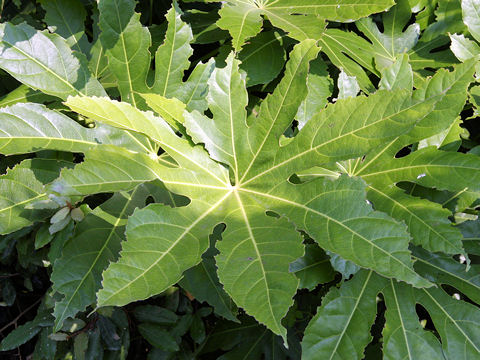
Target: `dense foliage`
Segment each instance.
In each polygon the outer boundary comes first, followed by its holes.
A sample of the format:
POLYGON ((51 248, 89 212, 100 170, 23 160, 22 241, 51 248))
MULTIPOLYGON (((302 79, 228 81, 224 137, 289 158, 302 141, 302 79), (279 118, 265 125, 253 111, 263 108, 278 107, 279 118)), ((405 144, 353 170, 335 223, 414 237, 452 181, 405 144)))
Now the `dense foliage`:
POLYGON ((480 129, 478 122, 480 99, 480 0, 229 0, 225 1, 79 0, 1 1, 0 46, 0 281, 2 303, 0 356, 41 359, 410 359, 480 359, 480 201, 480 129))

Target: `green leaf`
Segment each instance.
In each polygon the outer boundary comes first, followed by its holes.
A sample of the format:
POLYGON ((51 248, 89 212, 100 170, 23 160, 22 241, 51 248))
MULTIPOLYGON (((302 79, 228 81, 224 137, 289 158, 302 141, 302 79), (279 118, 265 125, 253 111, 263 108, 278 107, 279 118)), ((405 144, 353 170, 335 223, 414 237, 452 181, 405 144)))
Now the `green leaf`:
MULTIPOLYGON (((111 265, 104 274, 103 288, 98 294, 99 306, 124 304, 159 293, 178 281, 184 271, 200 262, 202 253, 208 248, 207 236, 215 224, 226 223, 226 233, 216 246, 220 251, 217 260, 219 278, 234 301, 276 333, 287 337, 280 321, 290 307, 299 282, 289 271, 289 264, 303 254, 301 240, 294 226, 285 220, 265 215, 269 209, 288 217, 298 228, 307 231, 321 246, 361 265, 419 286, 431 286, 429 282, 414 273, 408 247, 409 238, 404 227, 385 215, 373 212, 365 201, 365 185, 361 181, 343 178, 336 182, 318 181, 296 187, 285 182, 291 174, 308 166, 309 161, 323 161, 311 156, 317 149, 309 146, 318 142, 333 156, 324 156, 325 161, 359 155, 390 137, 409 130, 414 122, 429 112, 437 98, 414 102, 409 91, 398 91, 391 94, 390 104, 384 105, 389 92, 339 101, 311 119, 289 145, 278 149, 278 142, 284 131, 291 123, 307 91, 306 80, 309 62, 318 55, 313 41, 305 41, 296 46, 292 52, 283 78, 273 93, 264 100, 255 119, 246 119, 246 96, 243 79, 238 69, 238 62, 231 55, 227 60, 227 67, 213 71, 208 98, 213 120, 202 116, 198 112, 184 113, 185 125, 195 141, 201 141, 213 156, 230 165, 232 178, 235 185, 231 185, 222 166, 210 160, 203 149, 192 145, 172 132, 164 121, 150 113, 140 111, 129 105, 99 98, 70 98, 66 103, 73 109, 93 119, 126 129, 147 134, 175 160, 177 167, 150 164, 169 190, 187 195, 192 201, 187 207, 171 209, 163 206, 152 205, 135 213, 129 220, 127 235, 119 261, 111 265), (339 120, 350 115, 352 128, 346 129, 348 139, 334 131, 320 134, 316 129, 334 117, 339 120), (367 136, 353 152, 342 153, 341 144, 356 139, 360 129, 367 136), (272 241, 270 228, 279 229, 285 242, 272 241), (370 114, 371 129, 365 124, 364 113, 370 114), (189 119, 205 121, 209 126, 198 126, 189 119), (365 109, 353 113, 358 101, 365 109), (272 158, 283 160, 287 160, 272 166, 272 158), (352 239, 346 248, 345 239, 352 239), (379 111, 371 115, 372 107, 379 111), (338 147, 330 145, 337 140, 338 147)), ((109 178, 97 179, 98 187, 85 187, 85 192, 112 191, 132 185, 132 177, 140 178, 140 170, 132 171, 129 177, 109 169, 109 178)), ((82 186, 65 171, 62 176, 65 189, 82 186)), ((88 169, 97 176, 105 171, 91 161, 88 169)), ((75 173, 92 159, 93 154, 86 153, 86 161, 70 173, 75 173)), ((103 152, 102 161, 117 154, 103 152)), ((125 154, 125 159, 135 156, 125 154)))
POLYGON ((177 323, 178 317, 175 313, 170 310, 158 306, 150 305, 144 305, 135 307, 134 312, 135 317, 138 321, 162 325, 171 325, 177 323))
POLYGON ((382 211, 397 219, 405 221, 412 238, 413 243, 433 252, 443 252, 449 254, 463 254, 462 236, 459 230, 454 227, 448 218, 451 214, 450 210, 445 209, 440 205, 430 201, 410 196, 397 188, 376 187, 375 185, 368 186, 368 198, 377 210, 382 211))
POLYGON ((241 61, 240 68, 247 73, 246 82, 246 86, 251 86, 268 83, 278 76, 284 65, 285 59, 285 51, 281 43, 281 35, 274 31, 267 31, 259 34, 253 38, 246 44, 238 55, 239 60, 241 61))
POLYGON ((373 53, 373 48, 372 44, 363 38, 352 32, 344 31, 337 29, 326 29, 322 34, 319 40, 319 44, 322 50, 333 64, 347 73, 347 75, 356 77, 361 89, 367 92, 373 92, 375 88, 364 69, 378 75, 378 71, 374 68, 373 53))
POLYGON ((154 180, 159 178, 158 171, 163 167, 148 156, 140 153, 134 153, 128 150, 114 146, 105 145, 100 147, 90 149, 85 152, 85 161, 75 166, 75 168, 62 171, 59 178, 47 186, 49 191, 57 193, 63 196, 69 196, 86 195, 94 193, 122 191, 127 191, 131 190, 140 184, 154 180))
POLYGON ((391 278, 388 283, 382 291, 384 295, 387 309, 385 316, 386 318, 386 325, 383 332, 384 342, 383 349, 384 359, 419 359, 423 358, 432 359, 443 359, 444 357, 440 343, 433 333, 422 329, 420 322, 414 310, 416 304, 413 289, 404 283, 394 282, 391 278))
POLYGON ((460 230, 462 231, 463 237, 463 243, 466 251, 471 254, 480 255, 480 231, 479 233, 480 227, 480 220, 473 221, 466 221, 459 225, 460 230))
POLYGON ((338 99, 345 99, 349 97, 356 97, 360 89, 355 76, 349 76, 342 70, 339 75, 337 84, 339 91, 338 95, 338 99))
POLYGON ((198 301, 205 301, 209 304, 214 307, 215 313, 230 321, 239 322, 236 318, 237 308, 235 304, 230 297, 225 291, 219 281, 214 256, 219 254, 214 245, 216 241, 221 240, 221 227, 216 227, 210 238, 210 248, 203 254, 201 263, 196 266, 185 271, 184 277, 179 284, 193 295, 198 301))
POLYGON ((35 336, 41 331, 43 327, 52 325, 51 315, 50 315, 49 311, 42 311, 37 314, 34 320, 26 322, 26 323, 18 327, 7 335, 0 344, 0 351, 6 351, 14 349, 19 347, 35 336))
POLYGON ((392 90, 399 89, 413 89, 413 74, 412 69, 409 63, 409 59, 407 54, 403 54, 390 66, 381 69, 381 79, 379 84, 379 88, 382 89, 392 90))
MULTIPOLYGON (((74 97, 65 103, 74 110, 97 121, 125 129, 143 133, 147 135, 164 148, 177 164, 191 170, 176 169, 162 172, 161 180, 174 186, 175 182, 179 185, 178 190, 171 188, 173 192, 180 193, 185 192, 185 185, 189 184, 194 188, 204 185, 211 186, 224 186, 228 180, 228 175, 224 168, 210 159, 200 146, 193 147, 184 139, 178 137, 163 119, 155 116, 150 112, 142 112, 126 103, 114 101, 103 98, 74 97), (185 177, 180 180, 177 175, 174 180, 170 177, 182 173, 185 177)), ((134 156, 139 160, 142 154, 130 155, 125 154, 126 157, 134 156)), ((149 171, 146 166, 144 172, 159 176, 149 171)), ((142 161, 153 164, 152 159, 142 161)), ((152 180, 152 175, 147 175, 148 179, 152 180)), ((161 165, 149 165, 155 168, 161 165)), ((145 167, 140 162, 137 166, 145 167)), ((156 151, 151 157, 156 157, 156 151)), ((111 156, 116 156, 113 151, 111 156)))
POLYGON ((53 28, 55 32, 65 39, 70 47, 74 50, 85 53, 88 51, 89 45, 85 32, 85 19, 87 14, 81 0, 41 0, 40 3, 45 10, 46 14, 44 20, 50 28, 53 28))
POLYGON ((369 38, 373 45, 376 66, 381 69, 392 65, 400 54, 407 52, 414 47, 417 42, 420 32, 420 26, 415 23, 410 25, 405 29, 411 17, 410 5, 408 0, 399 0, 396 5, 387 12, 382 15, 383 25, 383 32, 381 32, 373 21, 371 17, 359 20, 356 24, 359 30, 369 38))
POLYGON ((170 352, 178 351, 179 349, 178 345, 175 340, 175 339, 167 330, 162 327, 158 325, 154 324, 143 323, 138 326, 138 329, 141 335, 151 344, 155 347, 170 352))
POLYGON ((385 276, 397 278, 419 287, 431 286, 431 284, 414 272, 408 245, 410 238, 403 224, 397 222, 380 212, 376 212, 366 203, 364 194, 365 186, 362 180, 343 176, 337 180, 321 179, 300 185, 294 185, 287 183, 277 185, 274 191, 264 193, 247 189, 243 190, 253 195, 265 206, 286 217, 300 228, 308 233, 322 248, 338 254, 343 258, 363 267, 371 269, 385 276), (341 204, 349 203, 348 210, 341 204))
POLYGON ((247 353, 252 359, 263 358, 270 360, 279 360, 296 359, 301 357, 301 351, 295 338, 289 336, 289 349, 285 348, 281 337, 277 336, 251 318, 246 316, 240 316, 241 323, 234 323, 226 321, 220 322, 212 334, 208 337, 207 342, 202 352, 211 357, 220 349, 227 352, 218 359, 224 360, 244 358, 247 353))
POLYGON ((384 164, 379 168, 370 167, 370 172, 362 172, 362 178, 368 182, 378 185, 383 185, 396 183, 402 181, 410 181, 426 187, 434 187, 440 190, 460 191, 466 188, 475 191, 480 191, 479 181, 480 179, 480 157, 476 155, 459 153, 453 152, 441 151, 433 147, 428 147, 414 152, 407 156, 393 160, 384 164), (459 182, 457 179, 463 179, 459 182))
POLYGON ((298 125, 299 130, 317 113, 321 111, 327 104, 328 97, 332 96, 333 88, 333 82, 328 73, 326 63, 319 57, 318 57, 310 62, 310 69, 307 78, 307 86, 308 92, 306 98, 302 102, 298 110, 296 117, 299 124, 298 125))
POLYGON ((95 302, 95 295, 101 286, 101 274, 108 264, 117 259, 121 242, 124 238, 124 233, 127 219, 137 207, 143 207, 150 191, 147 187, 140 185, 130 193, 117 193, 111 198, 88 214, 82 222, 76 227, 74 236, 63 249, 62 256, 55 262, 51 279, 55 290, 64 295, 63 299, 55 304, 54 315, 56 319, 55 324, 55 331, 59 331, 65 319, 69 317, 74 317, 79 311, 83 311, 87 306, 95 302))
POLYGON ((218 220, 209 216, 217 207, 221 205, 229 194, 227 191, 227 196, 223 195, 220 199, 210 199, 211 204, 192 201, 188 206, 173 209, 167 206, 159 204, 152 204, 143 209, 135 211, 128 221, 127 230, 127 241, 123 242, 119 261, 110 265, 103 275, 103 288, 97 293, 98 305, 103 306, 125 304, 138 299, 145 299, 163 291, 180 280, 183 271, 195 265, 200 262, 201 256, 208 246, 208 240, 203 229, 212 229, 218 220), (147 280, 149 285, 145 286, 147 280))
POLYGON ((290 272, 294 273, 296 277, 300 279, 299 288, 305 288, 312 291, 318 284, 326 283, 334 279, 334 272, 330 264, 329 257, 315 244, 307 244, 305 248, 305 255, 290 264, 290 272))
POLYGON ((228 30, 233 39, 232 44, 235 50, 239 51, 247 39, 255 36, 260 32, 262 24, 262 10, 256 7, 255 3, 251 1, 229 1, 223 5, 221 10, 219 12, 220 18, 217 22, 218 26, 223 29, 228 30))
MULTIPOLYGON (((433 110, 421 118, 413 129, 407 134, 394 138, 391 142, 382 144, 380 148, 365 157, 365 159, 357 159, 357 166, 355 166, 353 173, 358 176, 364 177, 364 173, 369 172, 371 167, 383 167, 393 165, 396 160, 407 161, 404 159, 395 159, 395 155, 404 147, 429 137, 436 135, 452 125, 463 107, 466 99, 466 89, 472 80, 475 69, 475 63, 472 59, 462 64, 457 65, 454 71, 451 72, 440 70, 421 88, 414 92, 414 98, 418 101, 433 101, 435 104, 433 110)), ((429 151, 424 148, 422 151, 429 151)), ((417 156, 413 152, 412 156, 417 156)), ((415 176, 419 176, 420 172, 415 176)))
POLYGON ((317 313, 311 321, 305 331, 305 335, 302 342, 302 358, 309 359, 323 358, 328 359, 340 359, 344 358, 355 359, 362 359, 364 349, 371 339, 370 328, 374 321, 376 313, 376 296, 385 285, 385 280, 377 276, 371 271, 362 270, 350 281, 343 283, 340 289, 333 287, 322 300, 322 305, 318 308, 317 313))
POLYGON ((225 219, 227 227, 222 240, 217 243, 217 249, 221 252, 216 257, 219 278, 226 290, 238 305, 242 307, 259 322, 265 324, 274 332, 286 338, 286 331, 282 326, 280 320, 286 313, 293 302, 292 298, 296 291, 299 281, 293 274, 289 273, 289 264, 304 254, 300 234, 284 219, 277 219, 264 214, 264 208, 257 206, 254 200, 246 201, 246 198, 236 193, 237 204, 232 207, 232 212, 225 219), (272 242, 272 236, 278 240, 272 242))
POLYGON ((147 28, 142 26, 140 19, 140 14, 134 12, 135 2, 131 0, 114 1, 110 0, 104 0, 99 4, 101 33, 100 40, 109 60, 109 66, 116 79, 123 101, 127 101, 136 107, 145 108, 145 102, 140 94, 152 91, 157 94, 169 98, 176 97, 187 105, 189 109, 205 110, 206 104, 204 97, 207 86, 206 82, 212 69, 212 62, 200 63, 194 68, 187 81, 183 82, 184 72, 190 67, 189 58, 193 52, 190 43, 193 38, 191 29, 181 18, 182 12, 175 2, 167 14, 168 26, 163 44, 158 47, 155 56, 155 78, 151 89, 146 83, 151 57, 149 49, 151 44, 151 35, 147 28))
POLYGON ((38 90, 34 90, 27 86, 22 84, 7 94, 1 97, 0 102, 0 107, 8 106, 13 105, 17 103, 24 103, 28 102, 39 103, 47 103, 56 100, 56 98, 45 94, 38 90))
POLYGON ((471 304, 455 299, 439 289, 420 289, 414 291, 418 302, 427 308, 432 319, 436 329, 440 335, 442 342, 443 351, 446 358, 457 358, 474 359, 480 355, 480 310, 471 304))
POLYGON ((172 7, 166 15, 168 26, 164 41, 162 45, 158 47, 155 56, 155 82, 153 87, 153 91, 158 94, 167 97, 176 97, 184 101, 174 94, 177 92, 183 91, 179 86, 182 82, 184 72, 188 69, 190 64, 188 59, 193 54, 193 50, 190 45, 193 38, 192 31, 188 25, 181 20, 182 13, 175 1, 172 7))
POLYGON ((66 41, 58 35, 36 30, 25 23, 17 25, 6 23, 0 25, 0 67, 9 73, 18 80, 34 89, 38 89, 44 93, 65 99, 71 95, 106 96, 105 92, 99 82, 91 75, 84 54, 72 51, 66 41))
POLYGON ((480 41, 480 2, 477 0, 462 0, 461 5, 462 9, 463 21, 468 28, 471 35, 478 41, 480 41))
POLYGON ((145 82, 150 62, 150 54, 148 50, 151 43, 150 35, 148 29, 142 26, 139 20, 140 15, 134 12, 135 2, 130 0, 123 0, 119 1, 111 0, 102 0, 99 4, 100 17, 99 20, 99 25, 102 31, 100 35, 100 40, 108 58, 108 65, 115 77, 123 100, 127 101, 136 106, 138 101, 142 101, 137 92, 144 92, 146 87, 145 82))
POLYGON ((31 152, 39 150, 55 150, 77 152, 83 152, 103 144, 121 145, 137 151, 141 150, 145 151, 145 146, 141 140, 126 132, 120 131, 109 126, 99 125, 94 128, 87 128, 82 126, 63 114, 48 109, 42 105, 30 103, 24 104, 20 103, 0 109, 0 152, 7 155, 31 152))
POLYGON ((56 346, 57 345, 55 341, 50 339, 49 336, 53 331, 53 327, 47 327, 42 329, 40 333, 39 338, 35 346, 34 357, 38 357, 42 359, 54 358, 57 349, 56 346))
POLYGON ((456 288, 478 304, 480 300, 479 292, 480 284, 479 274, 480 270, 480 265, 469 265, 470 269, 467 272, 467 266, 461 263, 449 256, 437 253, 433 254, 417 247, 413 252, 415 257, 415 269, 422 275, 439 284, 447 284, 456 288))
POLYGON ((467 38, 462 34, 459 35, 455 34, 450 34, 451 43, 450 48, 459 61, 463 62, 471 58, 477 57, 480 53, 480 46, 475 42, 467 38))
POLYGON ((235 0, 228 0, 223 5, 219 13, 220 19, 216 22, 220 28, 228 30, 233 38, 233 46, 236 51, 240 50, 247 39, 253 37, 259 33, 262 25, 262 15, 266 16, 274 25, 290 33, 290 36, 298 40, 313 39, 318 39, 323 28, 322 23, 324 19, 340 22, 351 22, 365 16, 388 9, 394 3, 389 0, 378 1, 374 4, 362 1, 352 1, 348 0, 332 1, 302 0, 304 1, 280 0, 259 2, 252 0, 243 1, 235 0))
POLYGON ((48 199, 44 184, 52 181, 57 177, 61 167, 72 167, 71 163, 65 161, 61 161, 46 159, 29 159, 16 166, 0 177, 0 187, 2 196, 0 198, 0 234, 6 234, 18 230, 50 215, 52 211, 46 210, 32 210, 24 208, 29 204, 39 201, 48 199))

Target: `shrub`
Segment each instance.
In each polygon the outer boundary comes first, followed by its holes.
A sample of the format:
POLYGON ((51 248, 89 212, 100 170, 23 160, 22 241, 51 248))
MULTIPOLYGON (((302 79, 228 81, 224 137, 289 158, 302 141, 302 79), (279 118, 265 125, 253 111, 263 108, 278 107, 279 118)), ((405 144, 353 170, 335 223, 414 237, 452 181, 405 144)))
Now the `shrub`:
POLYGON ((3 305, 8 307, 0 350, 39 358, 125 358, 378 359, 480 359, 479 226, 477 208, 480 191, 480 162, 476 119, 479 88, 475 83, 478 66, 480 1, 417 1, 290 1, 162 2, 125 0, 69 1, 42 0, 37 2, 6 2, 0 27, 0 65, 3 85, 0 112, 1 191, 0 218, 3 305))

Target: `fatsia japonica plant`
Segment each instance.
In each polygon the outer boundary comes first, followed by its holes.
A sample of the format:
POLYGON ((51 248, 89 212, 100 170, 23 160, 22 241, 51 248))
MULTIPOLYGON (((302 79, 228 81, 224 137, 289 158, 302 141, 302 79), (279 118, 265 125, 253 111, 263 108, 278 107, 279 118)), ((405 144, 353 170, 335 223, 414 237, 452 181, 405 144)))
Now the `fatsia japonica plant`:
POLYGON ((5 253, 16 245, 20 267, 44 266, 51 282, 34 319, 11 332, 0 344, 0 350, 13 350, 40 332, 35 352, 39 358, 66 356, 70 339, 76 358, 98 358, 105 349, 124 359, 130 343, 131 313, 139 323, 137 330, 153 348, 150 358, 237 358, 373 359, 381 353, 384 359, 480 359, 479 225, 476 216, 480 187, 480 153, 462 123, 477 116, 478 45, 464 36, 478 37, 479 18, 468 10, 480 4, 472 0, 459 2, 385 1, 241 1, 159 4, 129 0, 67 1, 41 0, 22 16, 0 24, 0 67, 4 75, 23 83, 0 100, 0 149, 3 173, 0 177, 0 229, 5 253))

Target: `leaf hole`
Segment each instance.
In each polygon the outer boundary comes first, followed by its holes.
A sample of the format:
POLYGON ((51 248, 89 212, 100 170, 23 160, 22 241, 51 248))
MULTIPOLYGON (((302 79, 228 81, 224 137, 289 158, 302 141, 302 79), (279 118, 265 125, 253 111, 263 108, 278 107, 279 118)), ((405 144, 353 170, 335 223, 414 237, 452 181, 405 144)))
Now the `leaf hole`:
POLYGON ((264 213, 268 216, 273 217, 278 219, 282 216, 276 212, 269 210, 268 210, 264 213))
POLYGON ((412 150, 412 146, 414 145, 409 145, 405 147, 404 147, 395 154, 395 158, 401 158, 406 156, 410 154, 412 150))
POLYGON ((422 306, 423 305, 417 303, 415 306, 416 313, 419 320, 419 324, 426 330, 428 330, 433 331, 436 336, 438 337, 438 336, 435 331, 435 327, 432 320, 430 315, 426 308, 422 306))

